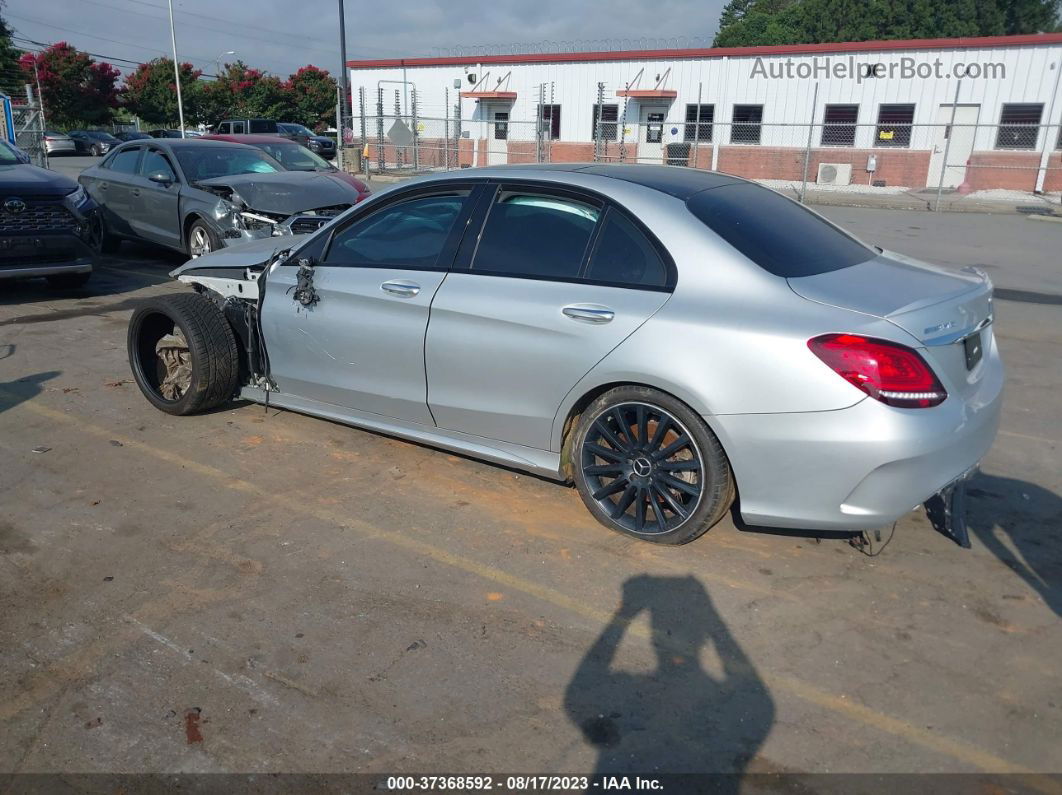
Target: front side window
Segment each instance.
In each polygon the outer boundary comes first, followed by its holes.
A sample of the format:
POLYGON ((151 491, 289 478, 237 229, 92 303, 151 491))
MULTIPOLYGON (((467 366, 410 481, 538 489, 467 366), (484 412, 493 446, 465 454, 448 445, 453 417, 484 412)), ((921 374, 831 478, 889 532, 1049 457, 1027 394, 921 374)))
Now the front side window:
POLYGON ((164 155, 155 150, 150 150, 146 152, 140 167, 140 174, 145 177, 149 177, 151 174, 159 172, 166 174, 171 181, 176 181, 176 177, 168 160, 164 155))
POLYGON ((712 128, 714 117, 714 104, 686 104, 684 141, 712 142, 712 128))
POLYGON ((330 266, 369 267, 387 267, 417 269, 432 269, 445 266, 449 263, 439 263, 438 258, 467 199, 468 193, 464 192, 418 197, 382 208, 336 233, 322 264, 330 266))
POLYGON ((878 122, 874 145, 882 147, 909 147, 915 104, 883 104, 879 106, 878 122))
POLYGON ((230 131, 230 122, 223 122, 219 124, 218 129, 218 134, 228 134, 230 131))
POLYGON ((141 150, 140 148, 128 148, 117 152, 106 162, 105 167, 110 170, 118 173, 133 174, 137 173, 137 166, 141 150))
POLYGON ((747 258, 773 275, 789 278, 808 276, 837 270, 870 260, 877 255, 874 251, 827 222, 801 205, 767 188, 751 183, 736 183, 697 193, 687 201, 687 206, 696 217, 747 258))
POLYGON ((599 105, 594 103, 592 114, 592 139, 597 141, 598 131, 598 125, 600 120, 600 140, 613 141, 618 139, 618 104, 607 104, 599 105))
POLYGON ((472 265, 473 270, 506 275, 546 278, 574 279, 578 277, 589 242, 601 210, 593 205, 565 197, 504 189, 499 195, 490 210, 472 265))
POLYGON ((761 140, 761 130, 763 111, 763 105, 735 105, 733 111, 731 135, 731 143, 740 144, 759 144, 761 140))
POLYGON ((1002 106, 1000 124, 997 134, 996 149, 1035 149, 1043 110, 1043 104, 1023 103, 1009 103, 1002 106))
POLYGON ((855 104, 827 104, 825 108, 821 142, 821 146, 839 146, 850 147, 855 145, 856 127, 859 106, 855 104))
POLYGON ((586 276, 588 280, 633 287, 665 287, 667 280, 667 270, 656 249, 634 223, 614 209, 608 212, 590 260, 586 276))

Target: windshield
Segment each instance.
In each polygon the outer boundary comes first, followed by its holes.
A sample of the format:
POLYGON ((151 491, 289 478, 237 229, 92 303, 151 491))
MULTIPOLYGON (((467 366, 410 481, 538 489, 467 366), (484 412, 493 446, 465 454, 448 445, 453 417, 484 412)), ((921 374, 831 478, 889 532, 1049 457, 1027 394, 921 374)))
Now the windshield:
POLYGON ((5 141, 0 141, 0 166, 19 165, 21 161, 13 148, 5 141))
POLYGON ((335 169, 325 160, 304 147, 296 143, 279 144, 275 143, 265 143, 258 146, 273 158, 281 163, 287 170, 310 171, 330 171, 335 169))
POLYGON ((175 148, 175 155, 188 181, 195 182, 212 178, 257 173, 274 173, 283 170, 277 162, 264 153, 250 148, 209 147, 201 146, 175 148))
POLYGON ((89 137, 99 140, 115 140, 114 136, 108 133, 100 131, 89 131, 85 134, 89 137))

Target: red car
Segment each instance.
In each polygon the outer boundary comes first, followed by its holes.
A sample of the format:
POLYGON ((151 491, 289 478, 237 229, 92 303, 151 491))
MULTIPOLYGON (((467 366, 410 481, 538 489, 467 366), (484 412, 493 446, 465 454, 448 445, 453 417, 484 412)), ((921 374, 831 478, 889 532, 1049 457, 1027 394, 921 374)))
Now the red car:
POLYGON ((323 172, 355 188, 358 192, 357 203, 371 195, 371 190, 367 184, 351 174, 340 170, 302 145, 285 138, 258 134, 226 134, 224 135, 204 135, 199 140, 217 140, 250 145, 260 149, 279 162, 286 170, 323 172))

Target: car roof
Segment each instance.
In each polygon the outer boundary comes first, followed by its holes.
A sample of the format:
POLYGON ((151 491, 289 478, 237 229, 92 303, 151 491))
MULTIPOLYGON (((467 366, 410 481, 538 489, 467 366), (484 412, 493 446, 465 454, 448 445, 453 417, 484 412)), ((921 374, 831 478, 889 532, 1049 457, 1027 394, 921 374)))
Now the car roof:
MULTIPOLYGON (((241 143, 218 140, 212 140, 201 137, 190 137, 186 138, 155 138, 149 139, 152 145, 175 150, 194 147, 237 147, 243 149, 249 149, 254 148, 241 143)), ((123 143, 123 148, 131 148, 135 146, 143 146, 148 142, 145 138, 123 143)))
POLYGON ((278 136, 257 134, 212 134, 202 136, 199 140, 214 140, 245 144, 253 146, 263 143, 280 144, 291 144, 296 143, 289 139, 278 136))
POLYGON ((665 193, 684 201, 699 192, 731 184, 744 183, 744 179, 721 173, 685 167, 644 164, 559 163, 546 163, 478 168, 465 171, 459 175, 449 174, 450 178, 482 178, 499 177, 509 179, 534 178, 536 174, 567 172, 621 180, 665 193))

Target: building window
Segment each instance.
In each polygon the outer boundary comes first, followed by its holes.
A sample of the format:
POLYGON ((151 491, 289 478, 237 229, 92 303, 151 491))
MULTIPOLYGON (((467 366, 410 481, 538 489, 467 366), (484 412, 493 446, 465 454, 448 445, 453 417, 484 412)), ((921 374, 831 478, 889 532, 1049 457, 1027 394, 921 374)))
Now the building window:
POLYGON ((996 149, 1035 149, 1043 110, 1043 104, 1021 103, 1011 103, 1002 105, 1000 123, 997 134, 996 149))
POLYGON ((759 144, 761 140, 761 129, 763 110, 763 105, 735 105, 733 109, 731 136, 731 143, 744 144, 759 144))
POLYGON ((839 146, 850 147, 854 146, 856 133, 856 125, 859 105, 855 104, 829 104, 825 106, 824 119, 821 141, 821 146, 839 146))
POLYGON ((601 140, 617 140, 618 105, 614 104, 605 104, 601 106, 599 111, 599 106, 596 102, 593 106, 592 140, 597 140, 597 129, 599 112, 602 124, 601 131, 601 140))
POLYGON ((711 142, 714 116, 714 104, 686 104, 684 139, 686 141, 711 142))
POLYGON ((559 104, 544 104, 540 106, 542 126, 543 133, 548 133, 548 137, 552 140, 556 140, 560 139, 561 107, 559 104))
POLYGON ((884 147, 909 147, 915 104, 881 104, 879 108, 878 121, 874 145, 884 147))
POLYGON ((507 140, 508 136, 508 130, 509 112, 497 111, 493 113, 493 128, 494 132, 493 136, 495 140, 507 140))

